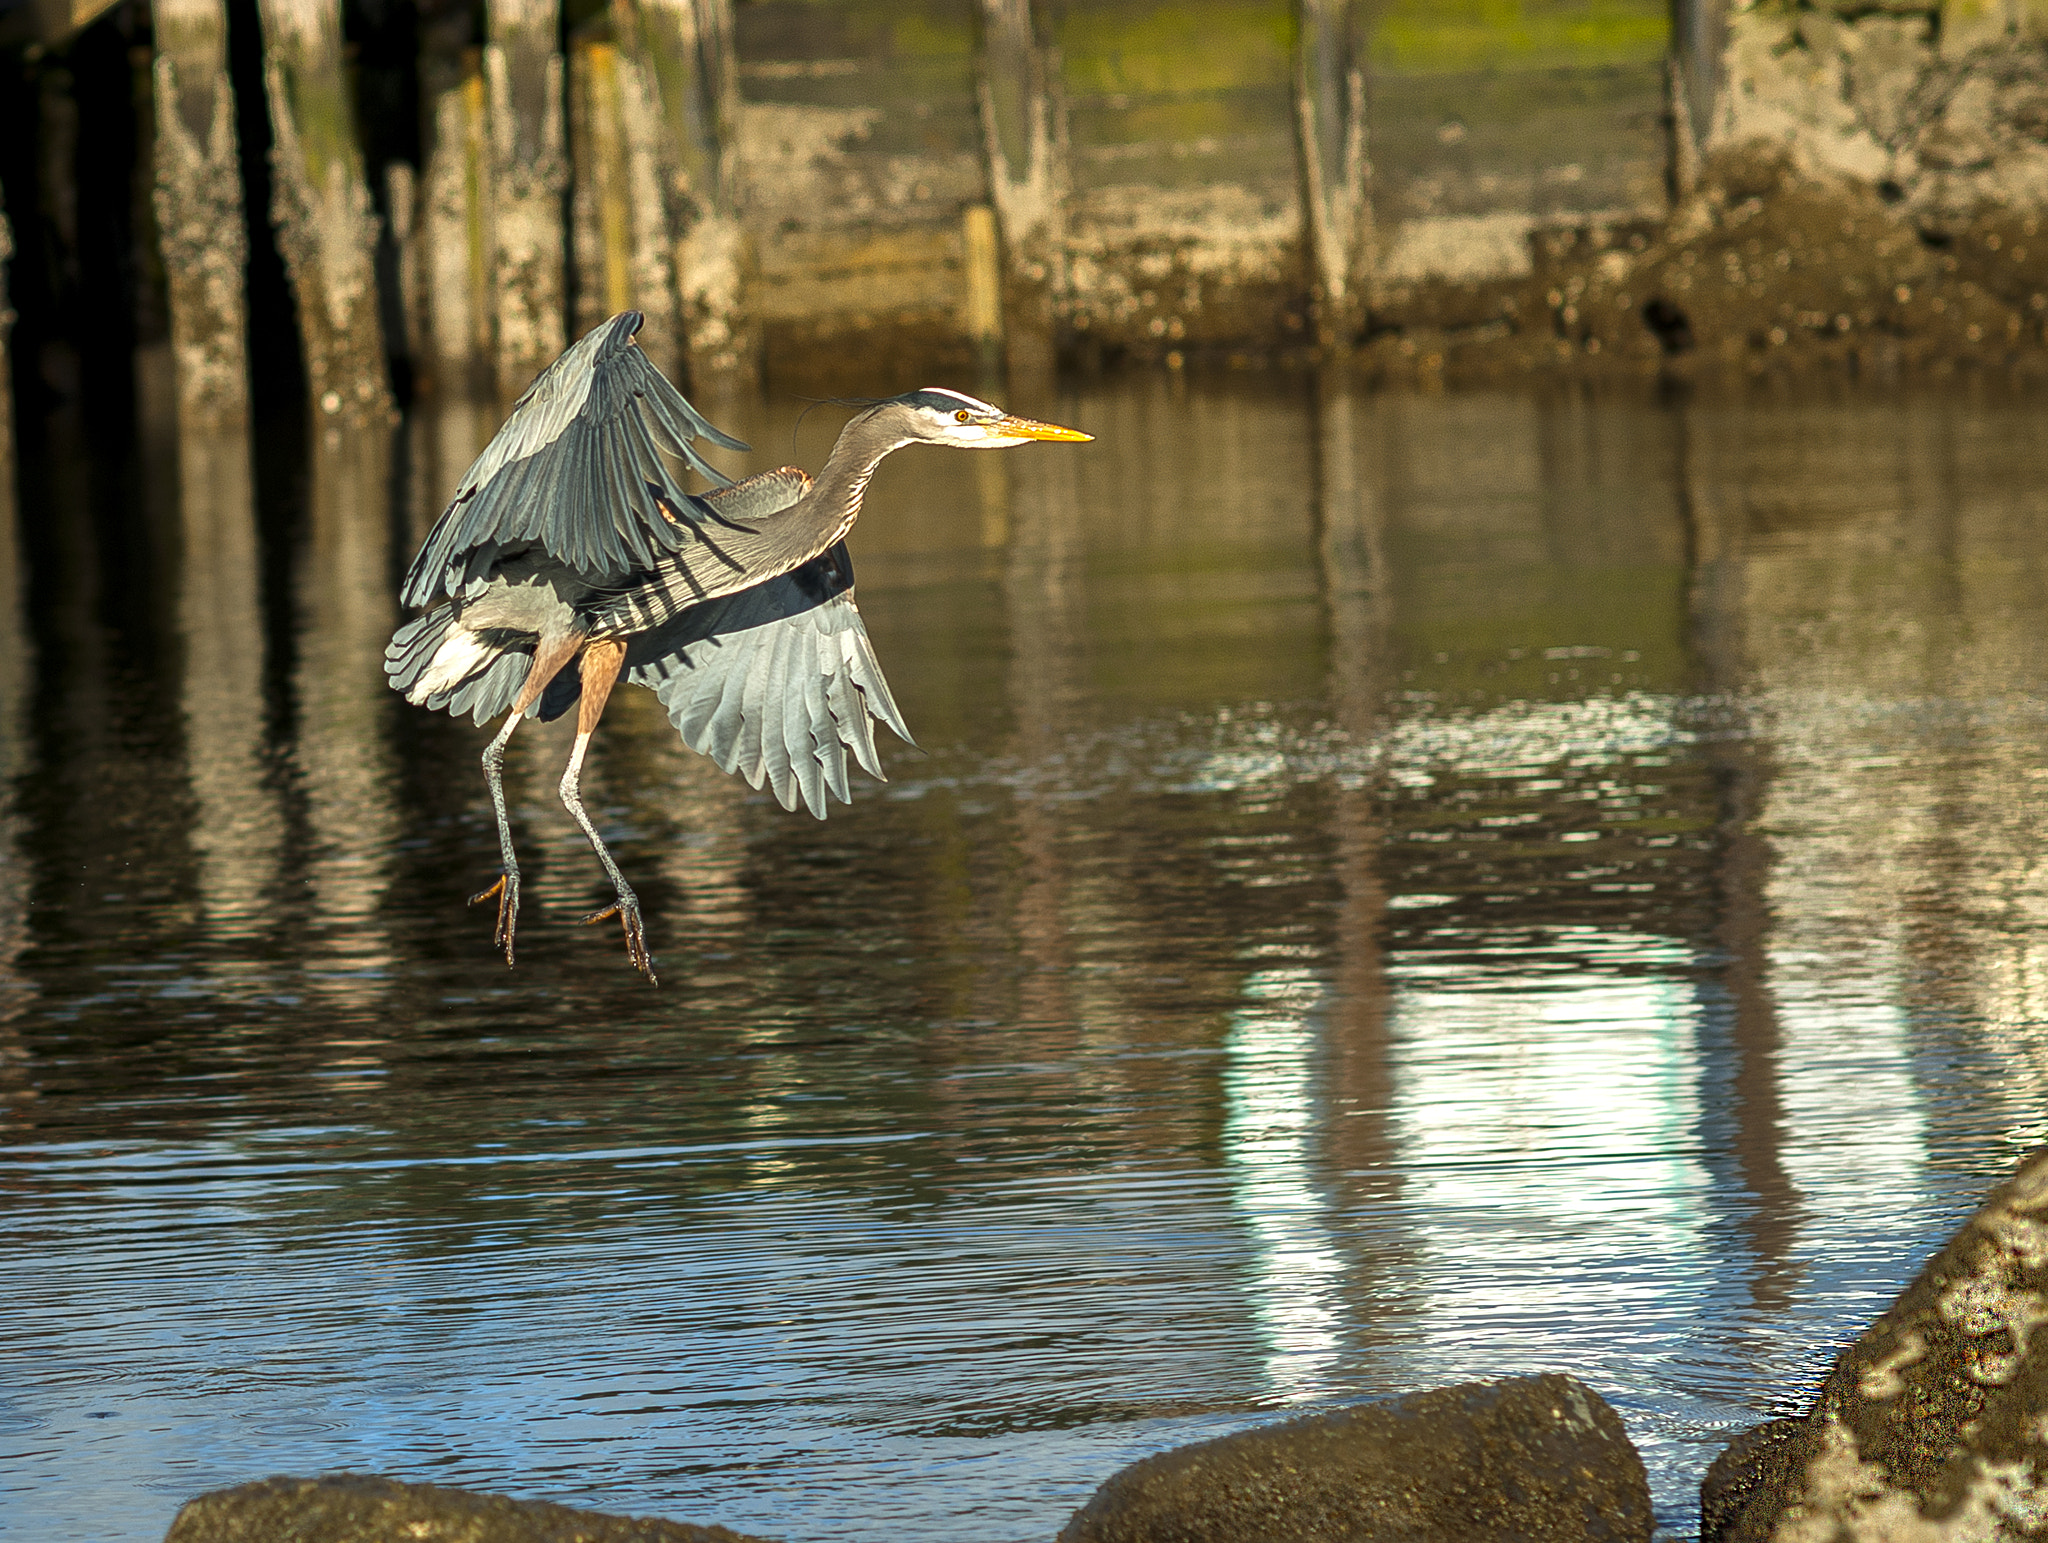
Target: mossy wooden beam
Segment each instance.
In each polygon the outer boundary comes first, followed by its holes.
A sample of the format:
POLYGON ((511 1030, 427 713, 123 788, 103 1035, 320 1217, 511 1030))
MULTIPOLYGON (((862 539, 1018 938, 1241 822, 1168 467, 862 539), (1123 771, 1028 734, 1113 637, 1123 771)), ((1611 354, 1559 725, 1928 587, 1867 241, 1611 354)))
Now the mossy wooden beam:
POLYGON ((491 0, 484 63, 490 114, 492 278, 496 312, 496 378, 500 395, 515 397, 565 346, 563 193, 567 185, 563 113, 563 60, 556 48, 559 14, 558 0, 491 0))
POLYGON ((473 49, 465 51, 451 78, 423 80, 429 94, 432 143, 427 155, 422 214, 422 328, 428 373, 434 390, 479 395, 494 388, 496 312, 490 297, 493 250, 489 215, 492 174, 486 96, 480 55, 473 49))
POLYGON ((1302 175, 1305 236, 1319 343, 1326 348, 1344 348, 1355 334, 1362 315, 1360 300, 1361 266, 1370 233, 1369 218, 1363 23, 1356 0, 1296 0, 1298 29, 1294 91, 1302 175))
POLYGON ((226 10, 222 0, 154 0, 156 140, 155 212, 168 296, 179 422, 187 428, 221 427, 245 422, 248 414, 246 339, 244 213, 232 90, 226 60, 226 10))
POLYGON ((662 200, 671 235, 679 320, 692 381, 701 388, 709 377, 729 380, 758 372, 759 333, 743 306, 752 249, 739 219, 739 169, 735 152, 738 92, 730 0, 635 0, 626 32, 646 70, 660 124, 662 200))
POLYGON ((1005 333, 1012 365, 1029 371, 1050 368, 1058 312, 1065 286, 1066 207, 1070 191, 1064 121, 1058 89, 1059 73, 1029 0, 980 0, 981 38, 977 85, 985 160, 1002 252, 1005 333))
POLYGON ((273 141, 273 222, 295 296, 311 397, 317 413, 366 420, 387 418, 393 409, 383 357, 374 266, 377 223, 365 174, 343 60, 339 0, 259 0, 273 141))

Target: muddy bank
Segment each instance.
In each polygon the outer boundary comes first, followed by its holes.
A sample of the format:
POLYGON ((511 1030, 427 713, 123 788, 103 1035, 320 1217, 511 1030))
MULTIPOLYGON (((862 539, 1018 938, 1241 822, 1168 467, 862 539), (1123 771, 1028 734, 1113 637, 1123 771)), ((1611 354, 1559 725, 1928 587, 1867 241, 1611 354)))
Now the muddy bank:
POLYGON ((1375 311, 1359 344, 1356 363, 1374 379, 1492 380, 1543 372, 1601 375, 1755 376, 1787 371, 1823 370, 1879 380, 1961 371, 2048 380, 2048 245, 2041 213, 1996 204, 1936 227, 1922 225, 1873 187, 1847 178, 1815 176, 1780 146, 1753 144, 1715 156, 1701 185, 1667 221, 1533 234, 1528 274, 1513 280, 1422 283, 1396 291, 1375 311))

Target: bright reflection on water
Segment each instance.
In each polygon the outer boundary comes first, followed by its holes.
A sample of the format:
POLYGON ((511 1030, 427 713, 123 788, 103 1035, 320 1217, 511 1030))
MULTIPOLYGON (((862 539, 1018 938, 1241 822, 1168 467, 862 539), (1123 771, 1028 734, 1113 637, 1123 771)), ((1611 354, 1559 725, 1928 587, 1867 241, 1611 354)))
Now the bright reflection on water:
MULTIPOLYGON (((1699 1472, 1734 1428, 1799 1402, 1828 1359, 2041 1128, 2048 1069, 2048 514, 2031 405, 1958 400, 1733 406, 1511 397, 1375 398, 1271 378, 1209 385, 1133 380, 1013 405, 1095 431, 1096 445, 892 459, 854 539, 865 613, 922 750, 825 825, 788 815, 681 750, 649 693, 614 698, 585 790, 648 907, 663 989, 636 981, 613 935, 569 926, 603 882, 554 795, 568 726, 521 732, 508 779, 530 876, 521 968, 508 974, 465 898, 495 867, 475 729, 405 708, 381 684, 396 571, 493 419, 468 408, 421 415, 388 442, 97 445, 62 430, 29 448, 0 566, 0 1220, 11 1352, 0 1378, 0 1532, 40 1539, 152 1539, 189 1494, 275 1472, 354 1467, 719 1523, 781 1539, 1044 1539, 1107 1473, 1145 1452, 1292 1414, 1486 1374, 1573 1369, 1617 1403, 1648 1458, 1663 1522, 1689 1527, 1699 1472)), ((765 464, 823 456, 831 414, 724 403, 765 464)))

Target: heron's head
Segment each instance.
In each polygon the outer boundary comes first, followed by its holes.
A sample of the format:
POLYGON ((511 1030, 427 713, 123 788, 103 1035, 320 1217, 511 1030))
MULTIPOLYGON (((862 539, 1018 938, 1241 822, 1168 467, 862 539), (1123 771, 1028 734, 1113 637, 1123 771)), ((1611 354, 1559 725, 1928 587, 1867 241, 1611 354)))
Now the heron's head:
POLYGON ((1094 437, 1080 431, 1011 414, 987 402, 944 388, 927 388, 890 399, 877 407, 876 416, 887 415, 890 428, 901 435, 904 443, 928 443, 975 449, 1001 448, 1036 441, 1086 442, 1094 437))

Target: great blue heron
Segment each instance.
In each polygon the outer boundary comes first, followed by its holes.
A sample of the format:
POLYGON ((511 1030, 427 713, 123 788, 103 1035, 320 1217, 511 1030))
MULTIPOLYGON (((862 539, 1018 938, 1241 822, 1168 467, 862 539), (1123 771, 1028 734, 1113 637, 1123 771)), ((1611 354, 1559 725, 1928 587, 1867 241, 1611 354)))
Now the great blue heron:
POLYGON ((386 651, 386 675, 408 701, 482 722, 507 715, 482 757, 501 842, 501 877, 471 901, 499 900, 495 942, 513 963, 520 881, 501 779, 505 746, 522 717, 556 718, 578 703, 577 733, 559 791, 613 883, 617 899, 583 921, 620 917, 630 963, 654 981, 638 900, 585 812, 577 787, 588 743, 618 677, 655 689, 686 744, 794 809, 798 798, 823 819, 829 794, 848 803, 847 749, 869 775, 882 778, 871 722, 878 719, 910 743, 855 604, 846 538, 881 459, 913 442, 986 450, 1040 440, 1089 441, 1089 434, 1012 415, 972 396, 934 387, 870 404, 845 426, 816 479, 790 466, 731 483, 700 456, 697 438, 740 451, 750 447, 710 426, 633 343, 643 317, 627 311, 589 332, 534 381, 467 473, 404 577, 402 602, 433 609, 398 629, 386 651), (675 455, 718 487, 699 495, 684 492, 661 454, 675 455))

